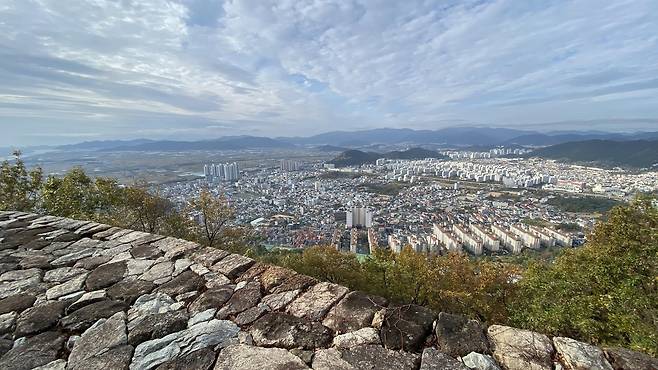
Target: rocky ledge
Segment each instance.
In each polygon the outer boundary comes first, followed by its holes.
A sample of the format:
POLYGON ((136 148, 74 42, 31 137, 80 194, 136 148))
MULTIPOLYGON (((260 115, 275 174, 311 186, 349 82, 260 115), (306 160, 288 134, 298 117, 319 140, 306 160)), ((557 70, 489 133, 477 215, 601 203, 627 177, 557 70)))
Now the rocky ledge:
POLYGON ((568 338, 551 338, 538 333, 497 325, 484 327, 481 323, 448 313, 436 313, 422 306, 389 304, 385 299, 313 279, 279 267, 263 265, 243 256, 201 246, 191 242, 91 222, 14 212, 0 212, 0 369, 200 369, 424 369, 487 369, 658 369, 658 361, 643 354, 620 348, 600 348, 568 338))

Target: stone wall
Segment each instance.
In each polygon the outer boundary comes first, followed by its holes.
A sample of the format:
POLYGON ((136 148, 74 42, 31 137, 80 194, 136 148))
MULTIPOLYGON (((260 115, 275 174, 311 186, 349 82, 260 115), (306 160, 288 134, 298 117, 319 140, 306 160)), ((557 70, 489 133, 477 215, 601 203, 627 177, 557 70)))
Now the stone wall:
POLYGON ((541 334, 498 325, 487 327, 460 316, 434 312, 422 306, 389 304, 385 299, 349 290, 342 286, 316 280, 279 267, 263 265, 243 256, 200 246, 192 242, 84 221, 5 211, 0 216, 0 369, 286 369, 530 369, 658 369, 657 359, 624 349, 602 349, 567 338, 550 338, 541 334))

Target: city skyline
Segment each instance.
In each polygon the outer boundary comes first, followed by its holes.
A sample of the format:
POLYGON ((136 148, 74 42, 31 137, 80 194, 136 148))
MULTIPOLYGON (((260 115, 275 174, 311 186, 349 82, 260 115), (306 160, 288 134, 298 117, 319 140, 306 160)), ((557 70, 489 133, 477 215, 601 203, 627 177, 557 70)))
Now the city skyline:
POLYGON ((658 8, 652 0, 615 1, 603 4, 597 1, 560 1, 532 3, 506 0, 426 2, 329 1, 295 2, 176 0, 69 2, 13 0, 0 5, 0 77, 4 82, 0 89, 1 146, 55 144, 93 140, 143 137, 192 140, 230 135, 302 136, 335 130, 354 130, 384 127, 434 129, 458 125, 472 125, 543 130, 552 129, 628 131, 658 128, 658 79, 658 22, 658 8))

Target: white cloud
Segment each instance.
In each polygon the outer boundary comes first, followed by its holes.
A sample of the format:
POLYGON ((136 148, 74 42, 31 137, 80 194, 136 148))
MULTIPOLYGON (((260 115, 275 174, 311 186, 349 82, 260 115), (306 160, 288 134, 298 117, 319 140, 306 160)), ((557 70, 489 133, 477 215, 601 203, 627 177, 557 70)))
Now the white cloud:
POLYGON ((238 133, 301 134, 339 128, 406 125, 432 127, 463 121, 505 125, 519 123, 608 118, 656 118, 658 59, 658 6, 654 0, 580 1, 455 0, 437 1, 335 0, 182 0, 176 1, 154 0, 7 0, 0 7, 0 116, 3 122, 21 121, 21 126, 0 122, 17 137, 34 122, 52 119, 53 132, 98 121, 97 130, 111 136, 122 136, 116 128, 149 122, 139 129, 158 134, 205 133, 208 126, 226 126, 238 133), (190 126, 172 131, 176 124, 190 126))

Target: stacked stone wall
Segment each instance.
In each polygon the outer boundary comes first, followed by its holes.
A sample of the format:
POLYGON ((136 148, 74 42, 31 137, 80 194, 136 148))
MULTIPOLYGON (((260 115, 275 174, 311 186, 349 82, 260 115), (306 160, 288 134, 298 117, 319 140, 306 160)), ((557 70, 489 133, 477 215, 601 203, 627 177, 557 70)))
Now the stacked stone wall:
POLYGON ((311 278, 280 267, 260 264, 249 258, 178 239, 118 228, 92 222, 14 212, 1 212, 0 217, 0 369, 159 369, 396 369, 511 369, 658 369, 658 361, 643 354, 619 348, 600 348, 568 338, 551 338, 538 333, 497 325, 486 327, 476 321, 447 313, 436 313, 422 306, 391 304, 384 299, 311 278))

